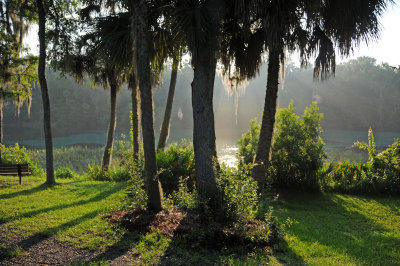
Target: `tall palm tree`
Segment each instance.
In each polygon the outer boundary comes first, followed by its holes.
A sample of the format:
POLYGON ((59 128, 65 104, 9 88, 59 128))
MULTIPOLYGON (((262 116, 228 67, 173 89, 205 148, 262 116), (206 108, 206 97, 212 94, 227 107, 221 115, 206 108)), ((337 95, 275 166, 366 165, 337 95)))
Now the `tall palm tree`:
POLYGON ((54 172, 53 161, 53 145, 52 141, 51 120, 50 103, 48 91, 47 83, 45 75, 46 53, 46 38, 45 34, 46 26, 46 13, 44 5, 43 0, 36 0, 37 7, 38 11, 39 25, 39 33, 38 31, 40 48, 39 49, 39 58, 38 69, 39 83, 40 83, 43 107, 43 111, 44 119, 43 118, 44 126, 45 143, 46 151, 46 183, 50 185, 55 184, 54 172))
POLYGON ((173 101, 175 90, 177 78, 179 63, 178 55, 173 55, 173 60, 171 68, 171 75, 168 93, 167 102, 165 109, 164 116, 161 129, 158 143, 157 148, 157 150, 163 150, 165 147, 169 134, 170 123, 170 119, 172 111, 173 101))
POLYGON ((225 1, 221 0, 213 1, 201 1, 177 0, 172 5, 173 11, 170 19, 175 20, 177 29, 184 34, 187 43, 188 49, 192 56, 192 64, 194 71, 194 76, 192 84, 192 96, 193 118, 194 127, 193 130, 193 139, 196 168, 196 184, 199 195, 202 200, 216 206, 217 202, 217 191, 216 180, 218 163, 216 159, 216 143, 213 104, 213 99, 214 83, 217 59, 221 35, 221 23, 225 14, 225 1))
POLYGON ((146 0, 138 0, 133 10, 135 15, 135 56, 138 72, 138 76, 141 100, 142 120, 143 141, 145 161, 145 169, 147 178, 148 194, 148 208, 155 211, 160 211, 162 208, 162 189, 157 174, 157 169, 153 120, 153 105, 151 81, 150 58, 150 17, 152 14, 151 6, 146 0))

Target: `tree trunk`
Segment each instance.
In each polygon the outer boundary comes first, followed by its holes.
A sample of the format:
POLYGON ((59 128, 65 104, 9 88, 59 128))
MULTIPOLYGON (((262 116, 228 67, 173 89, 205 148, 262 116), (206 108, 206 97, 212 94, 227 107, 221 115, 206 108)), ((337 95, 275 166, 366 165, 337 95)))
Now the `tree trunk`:
POLYGON ((41 89, 42 100, 43 106, 43 116, 45 141, 46 155, 46 183, 50 185, 55 184, 54 172, 53 161, 53 148, 52 139, 50 107, 50 103, 47 84, 45 73, 46 49, 45 36, 45 32, 46 16, 43 4, 43 0, 37 0, 38 13, 39 21, 39 33, 38 31, 40 48, 39 51, 38 74, 39 81, 41 89))
POLYGON ((218 192, 216 182, 218 163, 217 159, 215 130, 213 106, 213 92, 217 58, 218 42, 218 36, 220 32, 220 23, 224 9, 224 5, 223 1, 211 1, 208 8, 210 15, 210 27, 206 36, 197 36, 196 39, 204 39, 203 43, 198 43, 196 48, 192 53, 192 62, 194 70, 194 76, 192 84, 192 96, 193 118, 193 140, 195 160, 196 184, 200 199, 208 203, 211 208, 218 207, 218 192))
MULTIPOLYGON (((3 144, 3 99, 1 96, 0 101, 0 144, 3 144)), ((0 148, 0 163, 2 163, 2 153, 0 148)))
POLYGON ((132 74, 129 81, 129 89, 131 90, 132 108, 131 120, 132 128, 132 132, 133 152, 133 156, 134 160, 139 158, 140 146, 140 130, 139 117, 140 117, 139 113, 140 103, 138 95, 138 89, 137 82, 136 78, 134 74, 132 74))
POLYGON ((109 77, 110 85, 110 120, 108 129, 107 140, 105 148, 103 155, 102 165, 102 169, 103 171, 107 171, 111 164, 112 157, 113 141, 114 134, 116 125, 116 105, 117 93, 118 87, 115 81, 115 77, 109 77))
POLYGON ((171 114, 172 110, 174 94, 176 85, 177 75, 178 70, 177 67, 178 63, 176 58, 174 58, 173 61, 171 74, 171 78, 170 82, 168 95, 166 107, 160 134, 157 150, 162 150, 164 149, 169 135, 170 121, 171 114))
POLYGON ((279 51, 275 49, 270 49, 269 54, 268 71, 267 86, 261 127, 259 140, 256 153, 255 162, 252 172, 252 176, 257 181, 259 192, 263 189, 266 179, 266 171, 270 153, 274 127, 276 110, 277 108, 278 84, 280 64, 279 57, 279 51))
POLYGON ((135 8, 135 11, 137 19, 135 24, 136 30, 136 60, 137 64, 140 93, 141 98, 142 122, 143 142, 145 162, 145 170, 147 178, 148 200, 148 207, 150 210, 159 211, 162 209, 162 189, 157 174, 157 168, 155 146, 155 142, 153 122, 153 104, 151 82, 151 78, 149 50, 148 16, 148 7, 145 0, 141 0, 135 8))

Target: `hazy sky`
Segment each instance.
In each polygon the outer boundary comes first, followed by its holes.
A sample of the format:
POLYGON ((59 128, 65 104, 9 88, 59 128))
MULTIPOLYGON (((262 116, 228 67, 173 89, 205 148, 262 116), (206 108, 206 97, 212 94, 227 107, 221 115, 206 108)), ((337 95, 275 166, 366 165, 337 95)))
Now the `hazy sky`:
MULTIPOLYGON (((361 44, 359 48, 355 50, 354 54, 349 58, 338 58, 337 62, 344 62, 350 59, 359 57, 360 56, 369 56, 377 59, 378 63, 383 62, 389 63, 391 65, 396 66, 400 66, 400 1, 396 0, 396 5, 390 5, 379 22, 381 22, 381 32, 380 41, 372 43, 367 46, 365 43, 361 44)), ((34 53, 38 53, 38 49, 37 26, 33 26, 30 31, 29 35, 26 39, 26 44, 30 46, 34 53)))

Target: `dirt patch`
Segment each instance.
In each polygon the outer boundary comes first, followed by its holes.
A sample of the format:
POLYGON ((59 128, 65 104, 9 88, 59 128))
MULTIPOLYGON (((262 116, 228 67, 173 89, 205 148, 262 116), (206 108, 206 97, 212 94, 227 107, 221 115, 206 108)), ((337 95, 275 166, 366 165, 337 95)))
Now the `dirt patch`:
POLYGON ((104 216, 109 222, 122 225, 130 231, 137 231, 143 233, 154 232, 152 231, 159 230, 164 235, 171 238, 178 233, 182 233, 193 228, 198 228, 202 226, 199 213, 190 213, 174 208, 169 210, 164 210, 158 213, 140 210, 117 211, 104 216))
POLYGON ((131 252, 127 251, 122 254, 112 249, 105 251, 95 251, 87 249, 82 249, 75 247, 71 244, 58 241, 55 236, 47 237, 48 236, 37 235, 27 238, 8 232, 2 231, 0 228, 0 265, 80 265, 85 264, 91 261, 109 261, 111 265, 130 265, 131 252))

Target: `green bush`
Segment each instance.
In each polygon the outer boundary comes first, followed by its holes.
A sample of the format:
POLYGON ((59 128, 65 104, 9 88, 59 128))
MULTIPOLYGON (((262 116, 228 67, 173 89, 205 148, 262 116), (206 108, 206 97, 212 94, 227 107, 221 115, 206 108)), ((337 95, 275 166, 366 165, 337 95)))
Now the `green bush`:
POLYGON ((319 189, 317 176, 318 170, 322 165, 325 157, 324 143, 320 135, 322 132, 320 121, 323 116, 319 111, 317 104, 313 103, 305 109, 304 114, 300 117, 295 114, 296 109, 293 106, 293 102, 291 102, 288 107, 279 109, 276 116, 276 127, 274 135, 274 142, 272 148, 271 164, 269 170, 270 175, 274 186, 279 187, 291 188, 315 191, 319 189))
POLYGON ((230 222, 244 223, 255 216, 257 209, 258 198, 257 193, 257 184, 253 178, 251 178, 250 173, 243 172, 231 168, 227 168, 222 165, 220 174, 217 180, 217 184, 222 196, 222 212, 223 218, 230 222))
POLYGON ((249 132, 243 134, 241 139, 237 141, 238 147, 239 148, 237 158, 238 156, 239 166, 240 167, 247 164, 253 163, 257 148, 260 132, 260 124, 257 120, 257 118, 253 118, 255 119, 250 120, 249 124, 250 130, 249 132))
POLYGON ((131 178, 130 169, 130 165, 120 166, 114 166, 110 167, 107 171, 102 170, 102 168, 100 164, 96 163, 93 163, 88 165, 87 173, 86 174, 88 179, 92 180, 101 181, 114 181, 116 182, 127 181, 131 178))
POLYGON ((11 145, 7 147, 5 145, 1 144, 0 143, 1 157, 1 162, 5 164, 31 164, 31 161, 28 155, 25 147, 20 147, 18 143, 14 144, 16 145, 11 145))
MULTIPOLYGON (((299 117, 295 112, 292 101, 287 108, 280 108, 277 112, 272 150, 272 154, 268 170, 268 175, 272 182, 272 186, 279 187, 292 188, 308 190, 318 190, 319 188, 317 176, 318 170, 322 165, 325 156, 324 143, 320 136, 322 132, 320 121, 324 115, 319 113, 318 107, 315 102, 305 109, 303 116, 299 117)), ((239 150, 239 169, 252 162, 256 152, 260 131, 260 125, 256 119, 250 120, 250 131, 242 135, 242 139, 238 140, 239 150)))
POLYGON ((130 178, 126 189, 125 206, 130 209, 144 209, 147 205, 147 193, 145 188, 144 175, 144 160, 139 160, 133 161, 132 159, 129 170, 130 178))
POLYGON ((385 150, 376 155, 374 137, 371 129, 368 134, 369 144, 356 142, 355 146, 365 149, 369 151, 369 161, 365 163, 348 163, 350 162, 332 163, 322 170, 321 181, 325 190, 329 190, 348 193, 385 195, 389 194, 394 195, 400 195, 400 142, 397 140, 385 150))
POLYGON ((173 191, 168 197, 167 200, 168 201, 170 205, 172 205, 181 209, 189 210, 193 210, 197 208, 198 208, 198 196, 196 190, 190 190, 187 185, 187 180, 183 179, 180 176, 178 184, 178 189, 173 191))
POLYGON ((61 167, 63 168, 59 168, 55 171, 55 175, 56 179, 70 179, 75 177, 76 175, 70 168, 66 167, 61 167))
POLYGON ((168 195, 174 191, 178 190, 180 177, 181 179, 186 181, 186 185, 190 191, 193 191, 195 184, 195 173, 194 154, 193 147, 192 143, 184 140, 180 145, 176 143, 171 144, 167 149, 158 151, 157 156, 157 163, 158 169, 159 179, 162 185, 163 191, 168 195))

